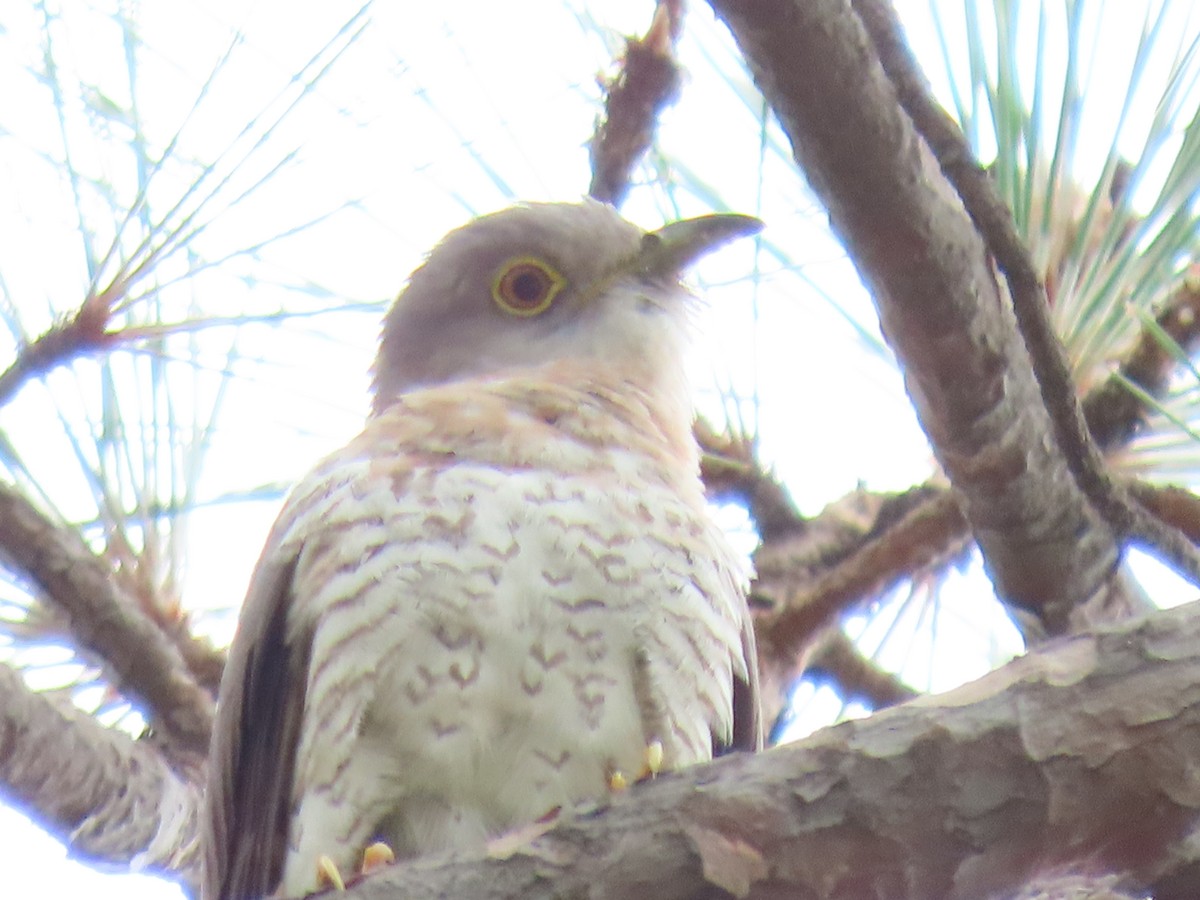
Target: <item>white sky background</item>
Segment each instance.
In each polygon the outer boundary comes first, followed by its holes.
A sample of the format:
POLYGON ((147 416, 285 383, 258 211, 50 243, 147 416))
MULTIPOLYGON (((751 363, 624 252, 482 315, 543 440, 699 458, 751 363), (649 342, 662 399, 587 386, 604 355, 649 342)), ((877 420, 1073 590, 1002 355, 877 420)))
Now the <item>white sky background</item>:
MULTIPOLYGON (((521 3, 379 4, 366 31, 235 178, 250 179, 294 148, 298 155, 251 198, 226 210, 196 243, 197 252, 215 258, 337 209, 315 227, 164 293, 169 319, 179 319, 194 298, 221 314, 331 305, 330 298, 381 303, 371 311, 243 329, 238 339, 243 362, 223 402, 218 430, 200 482, 202 500, 271 483, 289 483, 357 430, 365 413, 367 375, 382 306, 438 237, 467 218, 520 200, 576 199, 590 179, 586 147, 602 98, 596 75, 609 71, 622 34, 641 33, 649 21, 649 0, 568 4, 551 0, 521 3)), ((645 227, 720 207, 757 214, 769 224, 760 245, 731 246, 697 271, 710 306, 701 317, 695 367, 702 409, 716 419, 728 408, 759 436, 762 453, 809 515, 857 486, 895 491, 927 479, 934 466, 891 361, 871 347, 878 338, 872 307, 772 129, 764 152, 757 122, 761 104, 705 4, 693 4, 680 54, 689 76, 680 103, 664 116, 659 136, 663 162, 638 176, 671 182, 633 191, 624 212, 645 227), (758 266, 758 288, 748 291, 746 275, 758 266)), ((143 132, 161 149, 180 126, 234 30, 245 34, 179 140, 181 159, 215 160, 359 6, 349 2, 298 5, 277 0, 206 2, 143 0, 136 13, 140 32, 138 102, 143 132)), ((33 334, 80 303, 87 281, 72 197, 60 178, 61 139, 46 90, 27 73, 42 66, 42 13, 24 0, 0 0, 0 247, 4 291, 21 307, 33 334)), ((198 611, 197 628, 224 640, 277 503, 215 504, 188 521, 185 602, 198 611)), ((11 811, 0 809, 0 865, 5 896, 177 897, 178 889, 149 879, 103 876, 63 860, 63 850, 11 811)), ((934 660, 920 677, 938 689, 975 676, 1020 646, 977 575, 954 578, 941 594, 946 628, 962 636, 955 656, 934 660)), ((101 84, 118 106, 129 106, 121 33, 103 3, 59 0, 55 60, 86 83, 101 84)), ((68 390, 86 402, 95 371, 84 362, 23 393, 0 419, 12 439, 55 425, 47 398, 68 390)), ((74 131, 75 166, 111 181, 119 196, 133 196, 131 158, 118 152, 122 125, 92 121, 97 130, 112 129, 114 146, 74 131)), ((899 4, 935 83, 941 66, 923 2, 899 4)), ((1125 88, 1118 49, 1089 83, 1089 104, 1125 88)), ((163 209, 195 175, 184 167, 166 167, 153 183, 163 209)), ((79 470, 65 447, 48 444, 24 450, 53 472, 79 470)), ((1130 23, 1110 14, 1102 38, 1119 48, 1130 23)), ((232 330, 221 329, 211 339, 211 366, 221 367, 232 330)), ((100 246, 114 227, 97 215, 100 246)), ((197 405, 216 389, 201 383, 197 405)), ((1141 18, 1143 3, 1122 5, 1141 18)))

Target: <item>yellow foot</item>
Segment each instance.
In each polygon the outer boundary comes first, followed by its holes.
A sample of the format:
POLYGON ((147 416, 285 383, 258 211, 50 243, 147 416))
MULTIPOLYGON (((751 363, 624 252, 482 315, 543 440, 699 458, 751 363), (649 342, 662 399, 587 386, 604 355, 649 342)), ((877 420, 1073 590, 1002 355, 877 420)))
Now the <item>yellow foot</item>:
POLYGON ((661 770, 664 757, 664 750, 662 742, 656 739, 646 745, 644 753, 644 772, 639 780, 655 778, 661 770))
POLYGON ((610 775, 608 780, 610 791, 616 793, 626 790, 628 786, 628 782, 623 773, 619 770, 614 770, 610 775))
POLYGON ((317 858, 317 881, 319 889, 331 888, 338 891, 345 891, 345 884, 336 864, 330 856, 322 855, 317 858))
POLYGON ((375 842, 364 850, 361 868, 361 874, 366 875, 393 864, 395 860, 395 854, 388 844, 381 842, 375 842))

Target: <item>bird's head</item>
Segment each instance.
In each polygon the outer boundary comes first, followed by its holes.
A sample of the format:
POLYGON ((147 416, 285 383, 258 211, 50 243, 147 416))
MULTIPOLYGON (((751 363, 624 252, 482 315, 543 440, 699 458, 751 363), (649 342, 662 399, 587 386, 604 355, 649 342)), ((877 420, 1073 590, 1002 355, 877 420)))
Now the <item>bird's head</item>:
POLYGON ((742 215, 712 215, 672 223, 649 233, 623 219, 612 207, 590 200, 577 204, 528 204, 482 217, 448 234, 416 271, 386 317, 379 354, 374 371, 374 409, 377 414, 404 392, 466 378, 502 376, 565 360, 596 363, 619 371, 632 367, 640 377, 676 384, 680 378, 687 326, 687 291, 680 283, 681 274, 695 260, 728 240, 759 231, 761 221, 742 215))

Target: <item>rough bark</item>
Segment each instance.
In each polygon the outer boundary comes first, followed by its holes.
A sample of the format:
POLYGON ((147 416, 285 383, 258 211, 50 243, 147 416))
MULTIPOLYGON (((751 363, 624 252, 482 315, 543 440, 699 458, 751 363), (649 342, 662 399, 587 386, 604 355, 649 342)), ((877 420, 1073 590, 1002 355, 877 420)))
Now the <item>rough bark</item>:
POLYGON ((150 740, 134 740, 126 734, 105 727, 71 704, 65 696, 30 691, 11 667, 0 665, 0 780, 6 801, 24 810, 85 860, 163 874, 194 884, 197 879, 197 817, 200 793, 193 772, 181 774, 168 767, 159 748, 150 740))
POLYGON ((928 149, 901 108, 871 42, 847 0, 712 0, 712 6, 733 32, 755 78, 790 139, 797 159, 876 300, 884 332, 903 365, 907 387, 921 422, 957 492, 1000 595, 1035 614, 1052 634, 1067 629, 1069 609, 1098 591, 1118 561, 1114 532, 1087 502, 1059 450, 1011 310, 1001 295, 982 241, 928 149))
POLYGON ((827 729, 799 744, 724 759, 639 786, 606 808, 496 844, 488 858, 460 856, 417 860, 364 879, 342 896, 349 900, 396 898, 663 898, 887 898, 891 900, 1012 896, 1036 878, 1117 874, 1122 884, 1164 900, 1200 897, 1200 861, 1194 840, 1200 805, 1200 605, 1193 604, 1097 632, 1061 639, 965 687, 938 697, 925 697, 861 720, 827 729))

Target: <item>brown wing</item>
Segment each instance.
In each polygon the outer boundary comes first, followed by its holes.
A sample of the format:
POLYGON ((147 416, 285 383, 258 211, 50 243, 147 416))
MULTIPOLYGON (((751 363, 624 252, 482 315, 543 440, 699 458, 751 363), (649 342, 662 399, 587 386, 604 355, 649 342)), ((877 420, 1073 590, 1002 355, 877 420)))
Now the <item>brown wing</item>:
POLYGON ((211 750, 204 828, 204 870, 201 895, 204 900, 257 900, 270 894, 280 881, 287 845, 295 756, 303 711, 310 642, 306 634, 301 641, 288 642, 286 617, 291 598, 295 559, 268 559, 273 548, 270 544, 253 577, 223 676, 211 750))
POLYGON ((757 653, 751 613, 747 609, 743 617, 742 630, 742 649, 748 673, 746 680, 735 676, 733 687, 733 719, 732 740, 728 747, 719 749, 722 753, 740 750, 757 751, 763 748, 763 739, 757 653))
POLYGON ((754 620, 747 609, 742 622, 742 652, 746 661, 746 679, 733 677, 733 741, 730 750, 762 750, 762 703, 758 688, 758 651, 754 635, 754 620))

